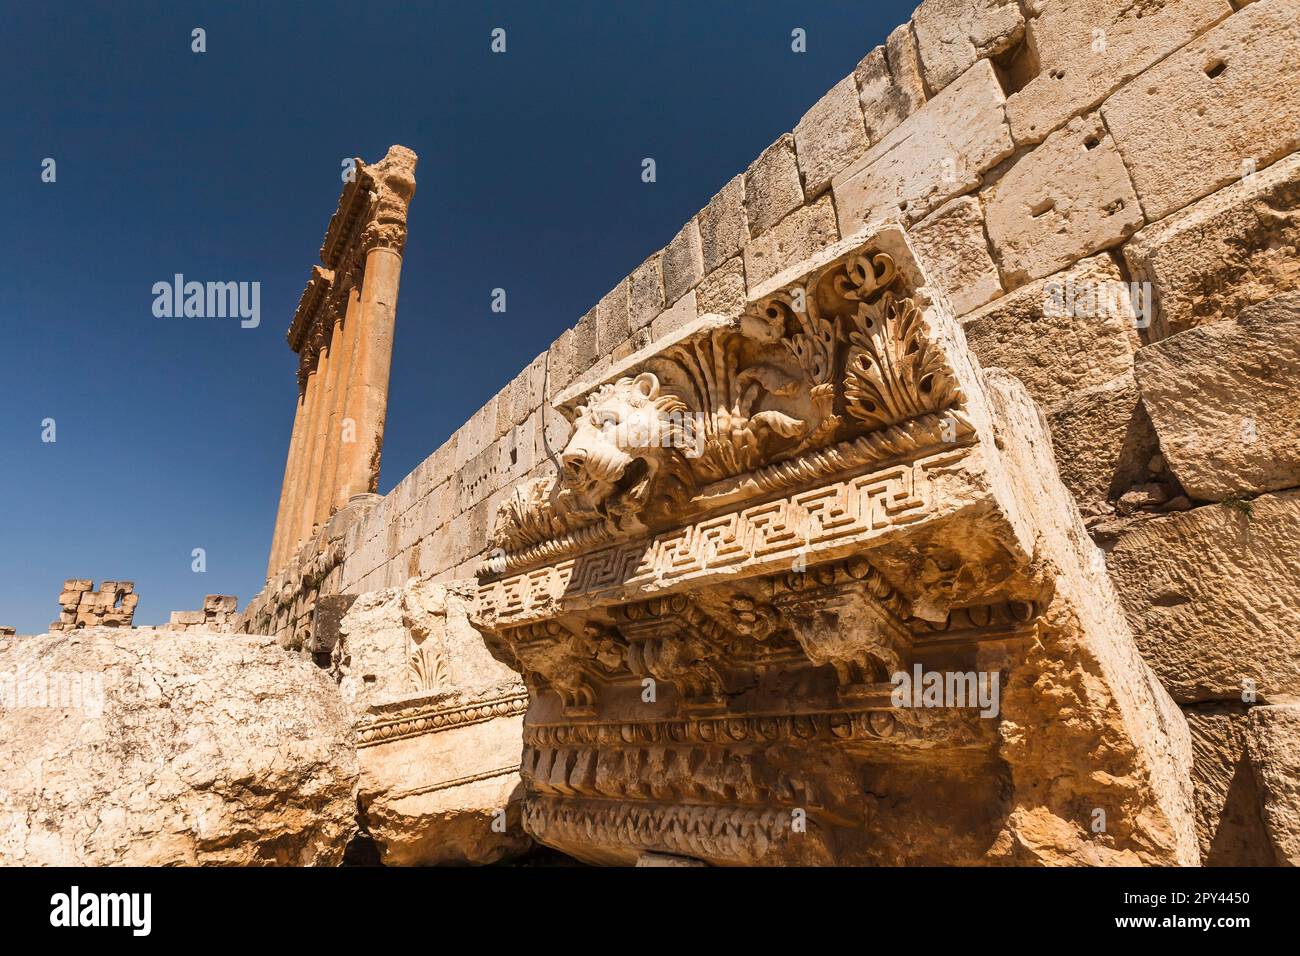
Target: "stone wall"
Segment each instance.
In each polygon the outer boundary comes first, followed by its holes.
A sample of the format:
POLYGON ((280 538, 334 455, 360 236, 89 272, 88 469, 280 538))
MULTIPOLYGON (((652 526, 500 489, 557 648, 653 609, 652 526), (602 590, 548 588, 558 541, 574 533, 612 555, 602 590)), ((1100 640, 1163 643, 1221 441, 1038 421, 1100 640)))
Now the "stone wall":
POLYGON ((1197 758, 1197 807, 1203 860, 1251 862, 1259 847, 1235 854, 1232 834, 1268 831, 1275 847, 1287 844, 1284 786, 1225 802, 1223 788, 1243 759, 1254 705, 1284 704, 1300 693, 1295 633, 1300 474, 1296 303, 1285 295, 1300 273, 1300 72, 1300 0, 1181 0, 1129 7, 1099 0, 929 0, 743 171, 723 186, 679 232, 617 284, 385 497, 357 502, 340 512, 244 612, 291 645, 301 637, 313 594, 372 592, 421 577, 443 582, 474 576, 499 504, 522 481, 553 474, 569 425, 552 407, 704 314, 734 315, 782 270, 885 220, 902 225, 934 285, 945 290, 978 360, 1017 376, 1047 415, 1059 468, 1108 564, 1140 649, 1191 722, 1197 758))
POLYGON ((68 579, 64 583, 59 599, 61 611, 59 620, 51 623, 50 632, 75 630, 80 628, 101 626, 130 628, 139 598, 134 589, 134 583, 127 581, 103 581, 97 591, 91 579, 68 579))

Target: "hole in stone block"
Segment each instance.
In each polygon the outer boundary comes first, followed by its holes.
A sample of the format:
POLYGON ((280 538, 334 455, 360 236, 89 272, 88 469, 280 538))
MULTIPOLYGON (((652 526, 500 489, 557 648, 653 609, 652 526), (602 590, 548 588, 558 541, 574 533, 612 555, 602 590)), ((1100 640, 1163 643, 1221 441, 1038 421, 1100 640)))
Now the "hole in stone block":
POLYGON ((1053 199, 1046 199, 1032 207, 1030 211, 1033 218, 1039 218, 1052 210, 1055 204, 1053 199))
POLYGON ((1223 60, 1216 60, 1206 67, 1205 72, 1207 76, 1213 79, 1218 77, 1226 71, 1227 65, 1223 60))
POLYGON ((1090 135, 1084 142, 1085 148, 1088 150, 1094 150, 1100 143, 1100 138, 1096 135, 1090 135))
POLYGON ((991 63, 1005 95, 1010 96, 1027 86, 1041 71, 1041 65, 1036 49, 1027 33, 1020 41, 1002 53, 992 58, 991 63))

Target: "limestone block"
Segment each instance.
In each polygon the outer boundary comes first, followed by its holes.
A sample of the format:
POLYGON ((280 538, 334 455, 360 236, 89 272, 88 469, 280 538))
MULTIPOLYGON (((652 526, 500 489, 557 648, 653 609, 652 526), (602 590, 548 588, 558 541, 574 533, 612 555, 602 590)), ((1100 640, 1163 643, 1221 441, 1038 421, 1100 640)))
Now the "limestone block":
POLYGON ((940 290, 929 285, 902 228, 892 224, 827 246, 750 287, 742 316, 706 316, 557 398, 558 410, 575 424, 555 474, 516 487, 496 515, 489 558, 479 566, 475 623, 494 654, 522 675, 530 691, 523 731, 524 828, 540 841, 595 864, 632 864, 649 852, 725 865, 990 863, 1091 864, 1194 863, 1198 857, 1192 808, 1190 736, 1177 709, 1140 656, 1104 564, 1057 473, 1043 417, 1024 387, 1007 373, 978 367, 940 290), (997 705, 896 703, 889 688, 920 670, 987 677, 1000 687, 997 705), (685 412, 709 439, 694 455, 672 442, 645 441, 643 427, 673 429, 685 412), (789 826, 794 807, 806 811, 806 830, 789 826), (1106 832, 1092 830, 1095 808, 1106 809, 1106 832), (610 419, 637 424, 636 431, 595 426, 610 419))
POLYGON ((1081 258, 1118 244, 1139 229, 1145 221, 1123 162, 1097 112, 1073 120, 1016 163, 984 195, 988 233, 1004 277, 1012 287, 1051 274, 1081 258))
POLYGON ((1242 699, 1243 681, 1251 680, 1262 700, 1300 692, 1300 656, 1295 635, 1300 632, 1300 584, 1294 572, 1300 565, 1300 491, 1260 496, 1241 508, 1213 504, 1185 512, 1141 520, 1121 533, 1109 556, 1109 567, 1140 649, 1173 697, 1180 702, 1242 699))
MULTIPOLYGON (((598 346, 601 354, 606 354, 616 345, 626 339, 630 332, 628 305, 628 280, 624 279, 601 299, 597 306, 598 346)), ((533 404, 541 404, 541 395, 535 389, 533 397, 539 400, 533 404)))
POLYGON ((1003 291, 998 272, 990 255, 984 231, 982 206, 976 196, 962 196, 941 208, 908 230, 921 262, 938 285, 947 291, 955 314, 961 316, 1001 295, 1003 291))
POLYGON ((88 628, 71 634, 32 637, 0 643, 0 674, 26 673, 30 678, 18 687, 0 686, 23 697, 0 708, 0 864, 32 866, 337 865, 355 828, 357 765, 349 717, 335 685, 317 666, 284 653, 273 638, 188 631, 183 634, 88 628))
POLYGON ((1282 866, 1300 866, 1300 705, 1292 704, 1251 708, 1247 732, 1249 756, 1261 797, 1264 820, 1276 863, 1282 866))
POLYGON ((1101 111, 1130 172, 1147 219, 1153 222, 1242 177, 1249 168, 1261 169, 1300 147, 1300 72, 1293 67, 1300 52, 1300 0, 1258 0, 1135 78, 1108 99, 1101 111))
POLYGON ((1123 248, 1134 279, 1151 283, 1157 307, 1149 335, 1154 341, 1202 324, 1234 318, 1241 309, 1300 286, 1300 153, 1289 157, 1248 178, 1228 186, 1173 215, 1138 232, 1123 248))
POLYGON ((671 306, 654 319, 650 327, 652 341, 660 340, 674 331, 694 321, 697 316, 697 298, 695 290, 684 295, 671 306))
POLYGON ((874 144, 924 105, 926 97, 915 42, 910 24, 902 24, 890 33, 885 44, 874 49, 859 64, 853 75, 860 91, 860 102, 869 143, 874 144))
POLYGON ((701 238, 697 223, 693 218, 678 233, 663 251, 662 265, 665 301, 675 303, 702 279, 704 272, 701 238))
POLYGON ((1130 371, 1138 340, 1132 303, 1115 262, 1105 254, 1082 261, 1063 273, 1023 286, 964 318, 966 339, 984 366, 1003 367, 1018 377, 1038 402, 1049 408, 1084 389, 1100 385, 1130 371))
POLYGON ((841 234, 848 235, 880 220, 896 218, 915 223, 951 198, 979 186, 981 174, 1012 154, 1013 147, 1004 116, 1004 95, 990 64, 983 60, 868 150, 861 158, 833 177, 832 184, 841 234))
POLYGON ((743 308, 745 300, 745 281, 743 260, 741 256, 735 256, 710 273, 700 284, 697 289, 697 309, 700 315, 710 314, 727 315, 738 314, 743 308))
POLYGON ((743 259, 746 278, 751 287, 768 279, 795 263, 810 256, 816 251, 829 245, 839 238, 831 197, 827 195, 808 206, 801 207, 765 233, 745 246, 743 259))
POLYGON ((1246 734, 1249 709, 1241 704, 1210 703, 1183 707, 1183 712, 1190 729, 1194 756, 1193 777, 1197 823, 1197 834, 1202 864, 1206 866, 1251 866, 1272 865, 1273 857, 1261 814, 1260 795, 1246 750, 1246 734))
POLYGON ((1091 505, 1094 513, 1098 512, 1097 503, 1116 500, 1129 489, 1147 480, 1148 464, 1159 449, 1148 415, 1141 404, 1133 375, 1125 373, 1108 382, 1083 388, 1056 404, 1048 414, 1056 460, 1062 480, 1081 507, 1091 505))
POLYGON ((1300 293, 1286 293, 1242 311, 1235 322, 1220 322, 1184 331, 1139 350, 1134 368, 1144 403, 1155 426, 1165 458, 1189 495, 1195 499, 1215 501, 1300 485, 1300 293))
MULTIPOLYGON (((598 344, 597 309, 593 308, 585 314, 575 325, 568 343, 571 375, 576 378, 593 365, 600 354, 598 344)), ((505 426, 509 426, 509 410, 507 406, 505 426)), ((499 407, 507 403, 498 400, 499 407)), ((506 430, 501 428, 498 437, 506 430)))
POLYGON ((750 237, 757 237, 803 204, 804 196, 796 158, 794 136, 785 134, 770 146, 749 166, 744 178, 744 210, 750 237))
POLYGON ((1020 40, 1024 32, 1024 19, 1015 0, 925 0, 914 12, 913 23, 925 81, 933 94, 947 87, 979 59, 1003 52, 1020 40))
MULTIPOLYGON (((664 288, 661 264, 661 253, 656 253, 639 266, 629 277, 628 306, 629 326, 633 333, 649 324, 664 307, 664 288)), ((558 390, 573 381, 577 376, 570 376, 562 382, 557 377, 555 384, 558 390)))
POLYGON ((354 708, 361 775, 359 797, 367 828, 386 864, 489 863, 526 850, 531 844, 517 819, 521 723, 528 696, 514 673, 494 659, 466 617, 473 590, 461 583, 435 584, 414 579, 403 586, 360 595, 340 625, 340 640, 334 652, 343 696, 354 708))
POLYGON ((1007 100, 1007 115, 1016 144, 1037 143, 1070 118, 1096 107, 1113 91, 1232 12, 1230 0, 1183 0, 1155 5, 1118 4, 1110 0, 1031 0, 1027 37, 1039 66, 1038 74, 1007 100))
POLYGON ((739 253, 749 234, 745 216, 745 175, 738 175, 728 182, 700 213, 698 217, 704 270, 711 273, 729 259, 739 253))
POLYGON ((829 187, 832 176, 863 153, 869 144, 854 76, 847 76, 830 89, 802 118, 793 131, 799 170, 802 176, 805 196, 810 202, 829 187))

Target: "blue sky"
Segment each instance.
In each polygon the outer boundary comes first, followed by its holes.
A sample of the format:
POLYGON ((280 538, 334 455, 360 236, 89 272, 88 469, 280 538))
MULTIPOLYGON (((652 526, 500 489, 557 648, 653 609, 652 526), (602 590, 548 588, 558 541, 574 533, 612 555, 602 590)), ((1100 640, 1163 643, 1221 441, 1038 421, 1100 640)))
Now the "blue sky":
POLYGON ((648 256, 909 14, 915 2, 778 2, 288 3, 53 3, 8 5, 0 37, 0 74, 7 92, 0 146, 8 221, 0 245, 0 623, 39 633, 58 615, 57 596, 64 578, 133 579, 141 596, 136 623, 159 623, 170 610, 198 608, 205 593, 236 593, 243 604, 261 588, 293 412, 295 360, 283 337, 336 203, 343 157, 381 158, 390 143, 407 144, 420 158, 400 295, 381 490, 386 492, 612 286, 648 256), (244 330, 237 319, 154 318, 152 286, 178 272, 195 280, 261 282, 261 325, 244 330), (495 287, 508 290, 508 313, 489 310, 495 287), (507 30, 507 54, 488 49, 495 27, 507 30), (657 183, 641 182, 642 158, 656 159, 657 183), (206 29, 207 52, 190 52, 194 27, 206 29), (807 53, 790 52, 795 27, 807 31, 807 53), (56 160, 56 183, 40 181, 46 157, 56 160), (206 551, 206 572, 192 571, 193 549, 206 551), (42 442, 44 420, 54 419, 56 442, 42 442))

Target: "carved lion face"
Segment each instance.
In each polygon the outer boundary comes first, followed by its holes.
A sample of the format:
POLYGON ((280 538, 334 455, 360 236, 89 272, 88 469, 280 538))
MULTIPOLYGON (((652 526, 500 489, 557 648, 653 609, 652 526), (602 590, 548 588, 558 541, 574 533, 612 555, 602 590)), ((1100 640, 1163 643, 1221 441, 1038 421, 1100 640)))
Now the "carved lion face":
POLYGON ((586 405, 578 407, 574 433, 561 454, 561 484, 594 505, 614 499, 639 507, 645 503, 660 467, 669 457, 681 454, 684 404, 678 397, 661 393, 659 379, 652 373, 643 373, 634 378, 624 378, 602 387, 590 396, 586 405))

